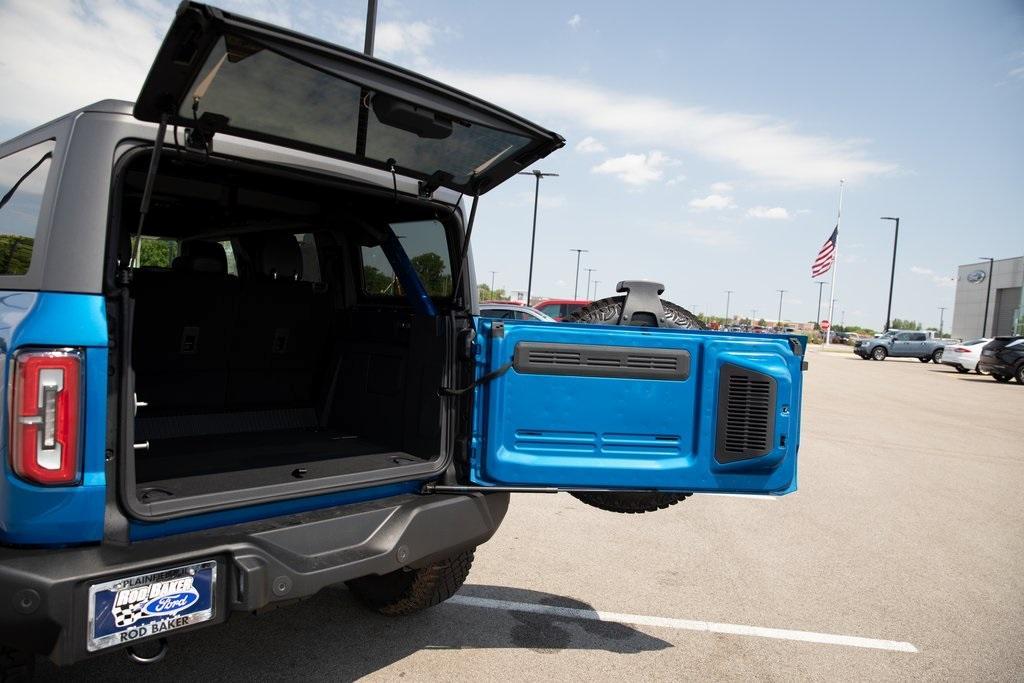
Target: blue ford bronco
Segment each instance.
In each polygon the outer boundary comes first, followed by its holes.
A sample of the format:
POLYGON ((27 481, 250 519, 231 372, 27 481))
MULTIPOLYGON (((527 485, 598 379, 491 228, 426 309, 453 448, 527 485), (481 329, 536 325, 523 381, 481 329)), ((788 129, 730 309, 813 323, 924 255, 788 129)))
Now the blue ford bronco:
POLYGON ((344 582, 368 607, 397 616, 439 603, 465 581, 475 548, 495 534, 514 491, 569 492, 588 504, 618 512, 653 512, 698 491, 785 495, 795 489, 805 339, 790 335, 751 335, 703 330, 688 312, 660 299, 661 287, 646 282, 621 282, 619 296, 595 302, 572 323, 481 319, 469 245, 479 196, 564 145, 563 138, 495 106, 422 76, 349 50, 193 2, 181 4, 136 102, 100 101, 0 145, 0 348, 5 383, 0 475, 0 679, 28 678, 37 655, 63 665, 122 648, 139 661, 160 658, 169 635, 218 624, 231 616, 314 595, 326 586, 344 582))

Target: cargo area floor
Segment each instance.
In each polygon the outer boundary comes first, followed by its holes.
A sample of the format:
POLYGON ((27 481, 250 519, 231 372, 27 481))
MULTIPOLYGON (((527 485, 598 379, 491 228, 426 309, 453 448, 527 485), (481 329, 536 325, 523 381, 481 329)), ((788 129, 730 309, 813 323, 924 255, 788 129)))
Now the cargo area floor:
POLYGON ((237 488, 270 485, 300 478, 314 478, 384 469, 422 462, 423 460, 407 453, 390 450, 372 441, 357 436, 329 430, 286 429, 251 433, 223 434, 152 440, 149 449, 136 457, 138 491, 142 500, 183 495, 193 495, 237 488))

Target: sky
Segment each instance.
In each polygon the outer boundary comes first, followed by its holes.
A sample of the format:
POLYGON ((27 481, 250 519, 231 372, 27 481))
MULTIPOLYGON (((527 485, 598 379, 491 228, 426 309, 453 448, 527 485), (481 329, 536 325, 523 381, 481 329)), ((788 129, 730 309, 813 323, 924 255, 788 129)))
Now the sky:
MULTIPOLYGON (((729 289, 731 313, 776 319, 782 289, 784 320, 815 320, 819 287, 810 277, 811 261, 836 224, 840 179, 845 179, 834 321, 879 328, 884 320, 892 252, 893 225, 879 216, 901 216, 892 316, 937 326, 941 307, 952 308, 957 266, 989 256, 1001 258, 1024 254, 1024 163, 1024 1, 1002 0, 969 3, 938 0, 839 2, 603 2, 522 0, 516 3, 380 0, 376 56, 443 80, 519 113, 567 138, 566 146, 533 167, 560 175, 541 182, 533 294, 573 297, 577 248, 600 297, 611 295, 620 279, 652 279, 666 284, 665 298, 703 314, 723 315, 729 289)), ((94 101, 110 97, 134 100, 177 3, 160 0, 0 0, 0 140, 94 101)), ((473 240, 478 279, 512 291, 526 290, 534 180, 519 176, 481 197, 473 240)), ((354 0, 223 0, 214 4, 360 50, 366 3, 354 0)), ((587 272, 581 271, 579 294, 585 296, 587 272)))

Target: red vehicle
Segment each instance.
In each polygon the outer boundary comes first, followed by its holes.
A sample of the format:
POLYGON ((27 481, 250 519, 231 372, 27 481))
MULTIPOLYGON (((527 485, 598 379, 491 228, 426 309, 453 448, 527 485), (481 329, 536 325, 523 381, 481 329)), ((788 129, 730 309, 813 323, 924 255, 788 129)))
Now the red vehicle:
POLYGON ((547 299, 540 302, 533 307, 558 321, 563 321, 567 319, 574 313, 580 310, 585 306, 592 303, 588 300, 560 299, 547 299))

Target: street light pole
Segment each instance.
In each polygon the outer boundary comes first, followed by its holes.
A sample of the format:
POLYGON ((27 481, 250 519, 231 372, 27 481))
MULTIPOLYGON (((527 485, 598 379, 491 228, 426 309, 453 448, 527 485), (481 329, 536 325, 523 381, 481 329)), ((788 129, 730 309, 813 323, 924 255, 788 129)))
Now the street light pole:
POLYGON ((368 56, 373 56, 377 10, 377 0, 368 0, 366 26, 364 37, 364 54, 368 56))
POLYGON ((582 253, 586 253, 589 251, 585 249, 570 249, 569 251, 577 253, 576 272, 574 283, 574 299, 578 299, 578 286, 580 265, 580 261, 582 253))
POLYGON ((526 172, 520 172, 519 175, 531 175, 535 177, 535 196, 531 242, 527 292, 526 305, 530 305, 530 301, 532 292, 532 281, 534 258, 539 192, 539 184, 542 177, 557 177, 558 173, 544 173, 538 170, 526 172))
POLYGON ((586 296, 588 299, 590 296, 590 290, 592 273, 596 271, 596 269, 590 268, 586 268, 588 275, 587 283, 586 296))
POLYGON ((597 298, 596 294, 600 281, 598 280, 594 280, 593 285, 593 291, 592 300, 596 300, 597 298))
POLYGON ((986 333, 988 328, 988 316, 992 283, 992 274, 994 258, 990 257, 978 257, 984 260, 989 260, 989 267, 988 274, 986 278, 988 282, 983 321, 982 332, 982 337, 987 337, 986 333))
POLYGON ((490 272, 492 276, 491 278, 491 282, 490 289, 493 296, 495 281, 495 276, 498 271, 491 270, 490 272))
POLYGON ((941 340, 943 332, 944 316, 944 312, 946 309, 946 307, 939 307, 940 313, 940 318, 939 333, 938 335, 941 340))
POLYGON ((727 297, 725 312, 725 324, 728 325, 729 323, 729 314, 731 294, 734 293, 734 290, 725 290, 727 297))
POLYGON ((817 283, 819 286, 819 294, 818 299, 817 314, 816 319, 814 325, 814 329, 820 330, 821 308, 822 291, 825 281, 818 281, 817 283))
POLYGON ((891 270, 889 294, 886 318, 885 327, 884 331, 888 331, 891 323, 891 311, 893 291, 895 268, 897 251, 900 217, 881 217, 880 220, 886 220, 895 221, 895 229, 893 247, 893 252, 891 270))
POLYGON ((778 328, 782 328, 782 322, 781 315, 782 311, 783 295, 788 290, 779 289, 781 290, 776 290, 780 293, 777 326, 778 328))

